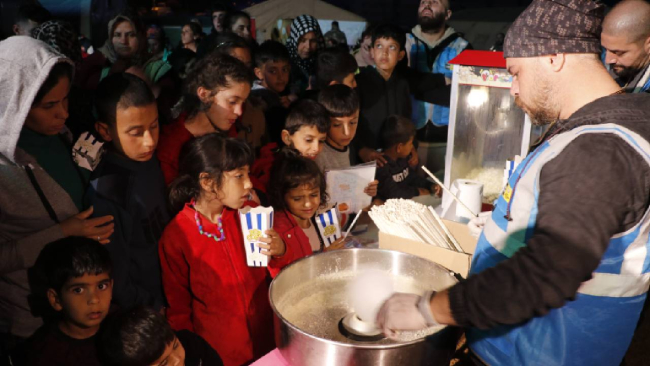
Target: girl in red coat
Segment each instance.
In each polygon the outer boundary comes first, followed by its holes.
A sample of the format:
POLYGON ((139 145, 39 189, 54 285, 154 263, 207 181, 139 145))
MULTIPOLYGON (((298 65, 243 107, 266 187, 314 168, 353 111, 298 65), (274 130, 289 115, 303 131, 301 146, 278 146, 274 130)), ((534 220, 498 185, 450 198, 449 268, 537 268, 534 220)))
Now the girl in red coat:
MULTIPOLYGON (((166 315, 174 330, 188 329, 200 335, 220 354, 226 366, 245 365, 274 349, 273 319, 268 297, 269 274, 266 268, 253 268, 247 266, 243 237, 237 209, 247 204, 252 185, 248 176, 252 155, 250 148, 244 142, 214 134, 209 134, 193 139, 185 145, 181 153, 179 177, 172 183, 170 195, 173 206, 183 208, 166 228, 160 241, 159 251, 162 269, 164 290, 169 304, 166 315)), ((285 247, 279 235, 272 229, 265 232, 270 238, 262 238, 259 245, 270 258, 269 263, 275 266, 283 266, 285 247)))
POLYGON ((313 160, 303 157, 291 150, 283 150, 271 170, 268 192, 270 201, 274 209, 274 229, 281 237, 286 246, 286 253, 282 262, 269 263, 269 270, 273 278, 289 263, 317 252, 339 249, 344 248, 344 240, 341 238, 328 247, 324 247, 323 241, 315 223, 314 218, 319 208, 324 207, 327 203, 326 183, 324 175, 313 160))

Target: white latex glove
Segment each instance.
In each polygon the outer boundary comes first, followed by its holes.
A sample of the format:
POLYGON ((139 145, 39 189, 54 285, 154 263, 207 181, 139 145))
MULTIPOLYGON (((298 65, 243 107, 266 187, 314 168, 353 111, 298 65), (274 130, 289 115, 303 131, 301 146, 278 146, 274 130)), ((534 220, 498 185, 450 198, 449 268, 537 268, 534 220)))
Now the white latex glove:
POLYGON ((377 315, 377 324, 378 328, 382 329, 385 335, 390 338, 395 338, 399 331, 416 331, 440 324, 434 318, 430 308, 430 299, 436 292, 430 291, 421 296, 405 293, 395 293, 383 304, 377 315))
POLYGON ((475 237, 479 237, 485 225, 492 214, 492 211, 488 211, 484 212, 481 212, 478 216, 473 218, 469 221, 468 225, 471 235, 475 237))

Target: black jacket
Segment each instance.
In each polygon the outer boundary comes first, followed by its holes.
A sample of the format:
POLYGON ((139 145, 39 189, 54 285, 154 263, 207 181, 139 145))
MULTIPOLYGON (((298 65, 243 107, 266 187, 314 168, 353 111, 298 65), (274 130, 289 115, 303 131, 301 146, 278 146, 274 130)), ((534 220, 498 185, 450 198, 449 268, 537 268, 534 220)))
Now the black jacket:
POLYGON ((376 178, 379 181, 377 197, 383 200, 400 198, 409 199, 419 195, 419 188, 430 190, 433 184, 423 177, 417 175, 417 172, 409 166, 407 158, 400 158, 396 160, 392 160, 388 156, 384 156, 388 162, 382 167, 377 167, 376 178))

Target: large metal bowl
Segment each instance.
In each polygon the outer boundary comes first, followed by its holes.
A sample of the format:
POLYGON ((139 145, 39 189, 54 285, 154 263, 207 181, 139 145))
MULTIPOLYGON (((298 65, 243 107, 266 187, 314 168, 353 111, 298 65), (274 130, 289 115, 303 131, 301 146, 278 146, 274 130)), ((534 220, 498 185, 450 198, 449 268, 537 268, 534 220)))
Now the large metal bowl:
POLYGON ((404 338, 397 341, 386 339, 370 342, 362 342, 346 338, 338 329, 341 318, 352 311, 346 296, 348 284, 360 270, 370 267, 387 272, 394 280, 394 290, 400 292, 421 293, 428 290, 440 291, 453 285, 457 281, 445 268, 419 257, 399 252, 376 249, 347 249, 314 255, 300 260, 285 268, 273 281, 269 291, 270 301, 275 314, 276 343, 283 356, 291 365, 304 366, 391 365, 415 365, 436 364, 435 358, 442 354, 448 356, 448 349, 438 353, 441 344, 449 347, 449 329, 441 327, 418 333, 404 334, 404 338))

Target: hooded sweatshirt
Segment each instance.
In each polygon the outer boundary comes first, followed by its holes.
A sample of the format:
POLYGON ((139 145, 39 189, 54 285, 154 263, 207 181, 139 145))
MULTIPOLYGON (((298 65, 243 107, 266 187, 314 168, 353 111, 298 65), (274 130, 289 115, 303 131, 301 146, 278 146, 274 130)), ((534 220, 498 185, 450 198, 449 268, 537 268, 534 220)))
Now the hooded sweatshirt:
POLYGON ((0 333, 9 333, 21 337, 28 337, 43 323, 31 315, 27 299, 30 292, 27 271, 34 263, 42 248, 50 242, 63 238, 63 232, 55 220, 61 222, 79 212, 68 193, 38 163, 37 159, 16 146, 35 97, 54 65, 63 62, 72 63, 40 41, 24 36, 14 36, 0 43, 0 139, 0 333), (45 207, 44 201, 51 207, 52 216, 45 207), (39 198, 39 192, 44 199, 39 198))

